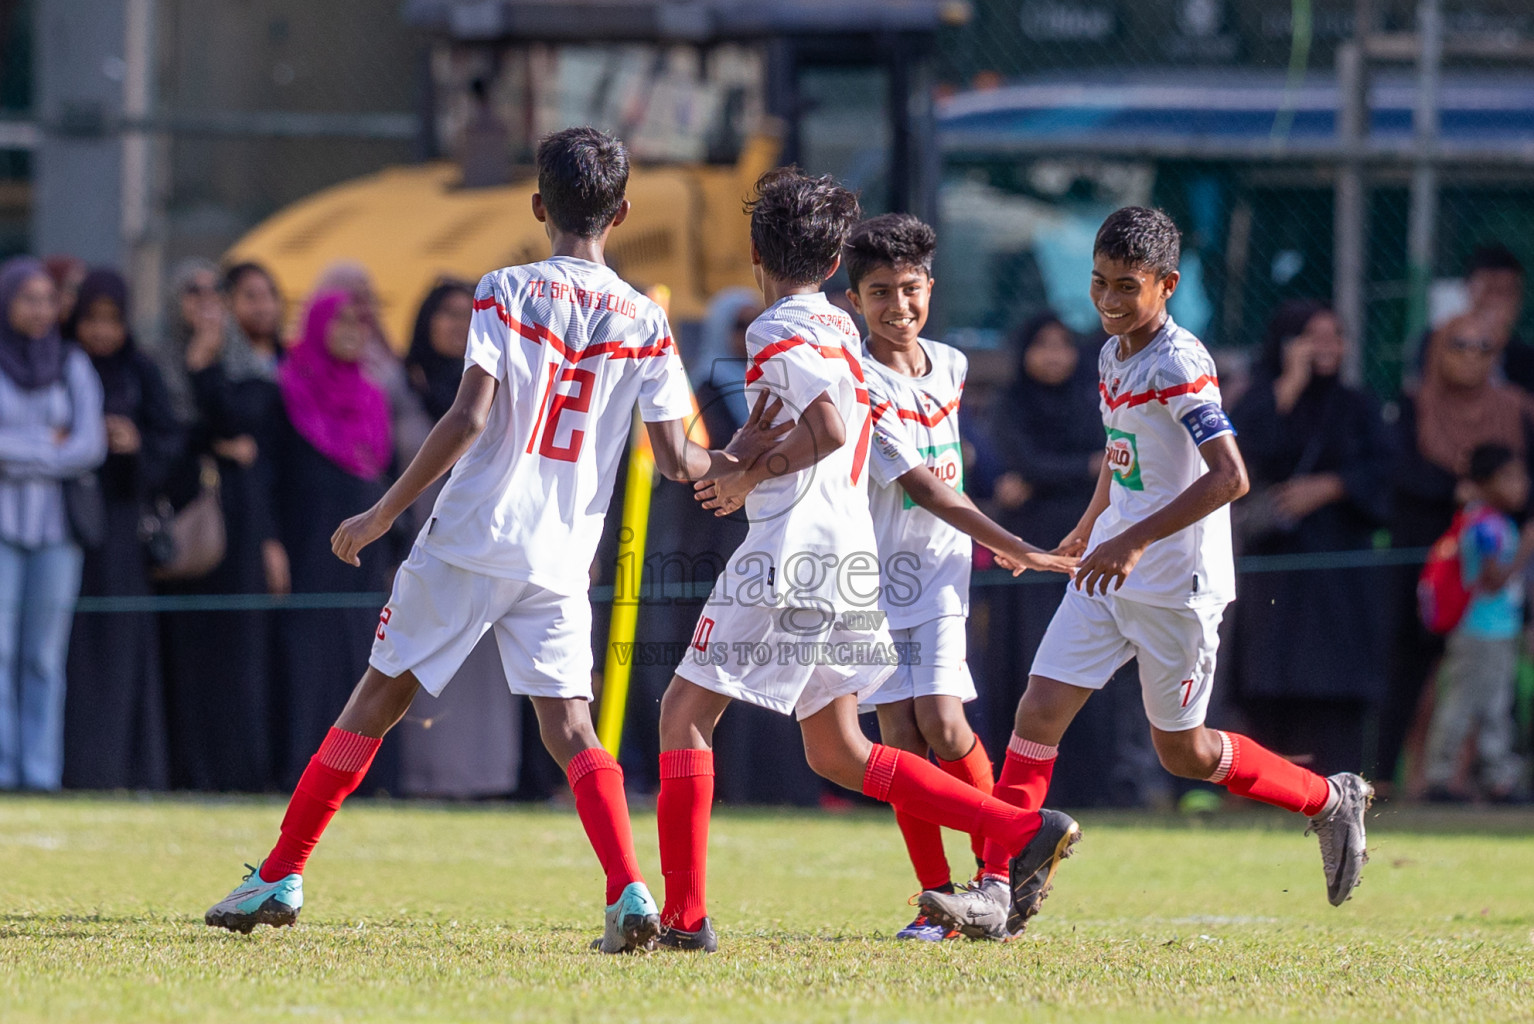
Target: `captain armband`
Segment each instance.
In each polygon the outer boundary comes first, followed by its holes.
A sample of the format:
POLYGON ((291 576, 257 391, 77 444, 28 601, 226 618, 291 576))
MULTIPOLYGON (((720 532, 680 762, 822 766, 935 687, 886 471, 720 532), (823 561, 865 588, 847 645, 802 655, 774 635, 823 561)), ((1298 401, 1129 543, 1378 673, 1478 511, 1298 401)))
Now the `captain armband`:
POLYGON ((1212 439, 1227 434, 1234 435, 1236 432, 1224 410, 1219 404, 1211 402, 1193 409, 1181 417, 1181 421, 1197 447, 1212 439))

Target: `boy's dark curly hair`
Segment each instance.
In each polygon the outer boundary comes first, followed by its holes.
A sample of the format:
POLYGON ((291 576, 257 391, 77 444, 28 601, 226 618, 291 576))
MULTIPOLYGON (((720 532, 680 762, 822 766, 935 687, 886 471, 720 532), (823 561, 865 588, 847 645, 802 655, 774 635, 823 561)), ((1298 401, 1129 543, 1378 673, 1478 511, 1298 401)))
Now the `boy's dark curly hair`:
POLYGON ((852 290, 856 290, 861 280, 878 267, 907 267, 923 270, 930 278, 936 249, 936 234, 933 228, 913 215, 902 213, 890 213, 869 218, 856 226, 845 246, 843 261, 852 290))
POLYGON ((755 198, 745 204, 751 219, 750 234, 766 275, 792 285, 817 285, 832 274, 847 238, 860 215, 857 197, 829 176, 810 177, 793 167, 770 170, 755 182, 755 198))
POLYGON ((1179 265, 1181 233, 1172 220, 1163 210, 1132 206, 1119 209, 1107 217, 1097 233, 1093 249, 1094 257, 1101 255, 1133 267, 1151 270, 1160 279, 1177 270, 1179 265))

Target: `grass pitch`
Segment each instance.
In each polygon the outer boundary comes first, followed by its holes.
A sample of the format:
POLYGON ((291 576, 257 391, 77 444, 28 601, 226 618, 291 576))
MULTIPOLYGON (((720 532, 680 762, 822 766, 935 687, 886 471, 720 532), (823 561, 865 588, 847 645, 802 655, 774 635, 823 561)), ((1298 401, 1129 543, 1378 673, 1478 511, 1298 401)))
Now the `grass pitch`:
MULTIPOLYGON (((1081 814, 1085 837, 1024 941, 1003 946, 962 941, 933 945, 893 941, 915 883, 889 816, 720 811, 712 835, 710 908, 723 939, 721 954, 605 957, 585 948, 601 927, 600 874, 571 811, 353 803, 340 814, 308 869, 305 911, 297 927, 238 936, 204 927, 201 915, 269 845, 282 811, 278 802, 9 798, 0 801, 0 1011, 5 1024, 70 1021, 831 1021, 1356 1020, 1490 1021, 1534 1018, 1534 814, 1373 814, 1370 825, 1372 859, 1356 899, 1337 910, 1327 905, 1315 840, 1302 837, 1299 819, 1261 812, 1228 814, 1207 824, 1144 816, 1081 814)), ((659 890, 653 814, 635 817, 642 862, 659 890)), ((966 864, 968 848, 954 836, 951 862, 966 864)))

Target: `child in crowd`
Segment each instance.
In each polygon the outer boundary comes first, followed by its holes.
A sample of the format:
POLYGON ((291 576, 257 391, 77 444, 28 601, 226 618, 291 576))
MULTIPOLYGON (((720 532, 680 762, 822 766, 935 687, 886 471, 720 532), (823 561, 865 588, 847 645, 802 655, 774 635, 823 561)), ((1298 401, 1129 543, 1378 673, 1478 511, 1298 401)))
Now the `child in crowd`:
POLYGON ((1508 446, 1484 443, 1473 450, 1462 487, 1467 497, 1458 544, 1462 578, 1472 597, 1459 623, 1449 635, 1440 688, 1427 740, 1425 780, 1429 800, 1450 801, 1461 798, 1451 789, 1466 737, 1476 730, 1480 772, 1487 795, 1495 800, 1510 800, 1523 777, 1523 760, 1513 751, 1514 731, 1512 707, 1524 601, 1522 570, 1530 551, 1520 548, 1518 528, 1511 516, 1526 507, 1530 483, 1524 464, 1508 446))

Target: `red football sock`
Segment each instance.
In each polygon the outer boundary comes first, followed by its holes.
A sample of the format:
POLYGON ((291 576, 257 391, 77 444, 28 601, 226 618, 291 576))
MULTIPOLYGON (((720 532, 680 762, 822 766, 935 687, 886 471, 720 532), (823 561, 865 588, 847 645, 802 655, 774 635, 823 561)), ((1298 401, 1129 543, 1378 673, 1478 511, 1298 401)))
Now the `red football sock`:
POLYGON ((952 880, 948 861, 939 826, 896 809, 895 819, 904 839, 921 890, 935 890, 950 884, 952 880))
MULTIPOLYGON (((962 757, 953 761, 946 761, 936 757, 937 766, 951 776, 975 788, 985 795, 992 795, 995 782, 992 763, 977 734, 970 750, 962 757)), ((971 848, 978 861, 984 858, 985 840, 980 834, 974 832, 971 836, 971 848)))
POLYGON ((665 885, 665 900, 662 916, 663 924, 686 931, 696 931, 707 914, 705 899, 708 832, 714 789, 714 760, 712 750, 679 749, 662 752, 660 756, 660 789, 656 805, 661 867, 665 885))
POLYGON ((1266 749, 1247 737, 1238 734, 1216 731, 1223 741, 1220 765, 1208 781, 1222 785, 1236 794, 1310 816, 1318 814, 1326 805, 1331 794, 1327 779, 1266 749))
MULTIPOLYGON (((1059 748, 1022 739, 1014 733, 1010 740, 1001 775, 993 790, 994 796, 1026 810, 1036 811, 1043 807, 1059 748)), ((987 847, 983 855, 985 860, 984 873, 991 876, 1007 877, 1009 852, 997 845, 987 847)))
POLYGON ((973 787, 952 778, 922 758, 881 744, 874 744, 865 771, 862 790, 866 795, 892 804, 897 810, 942 826, 969 833, 980 832, 989 840, 994 840, 1015 855, 1039 830, 1038 812, 1026 812, 983 794, 973 787))
POLYGON ((577 813, 606 876, 606 904, 617 903, 626 885, 643 880, 635 855, 621 767, 604 748, 594 747, 580 751, 567 765, 567 776, 574 795, 577 813))
POLYGON ((302 874, 307 861, 324 830, 345 799, 362 781, 382 740, 332 727, 300 778, 282 822, 279 840, 261 866, 259 874, 263 881, 272 882, 294 873, 302 874))

